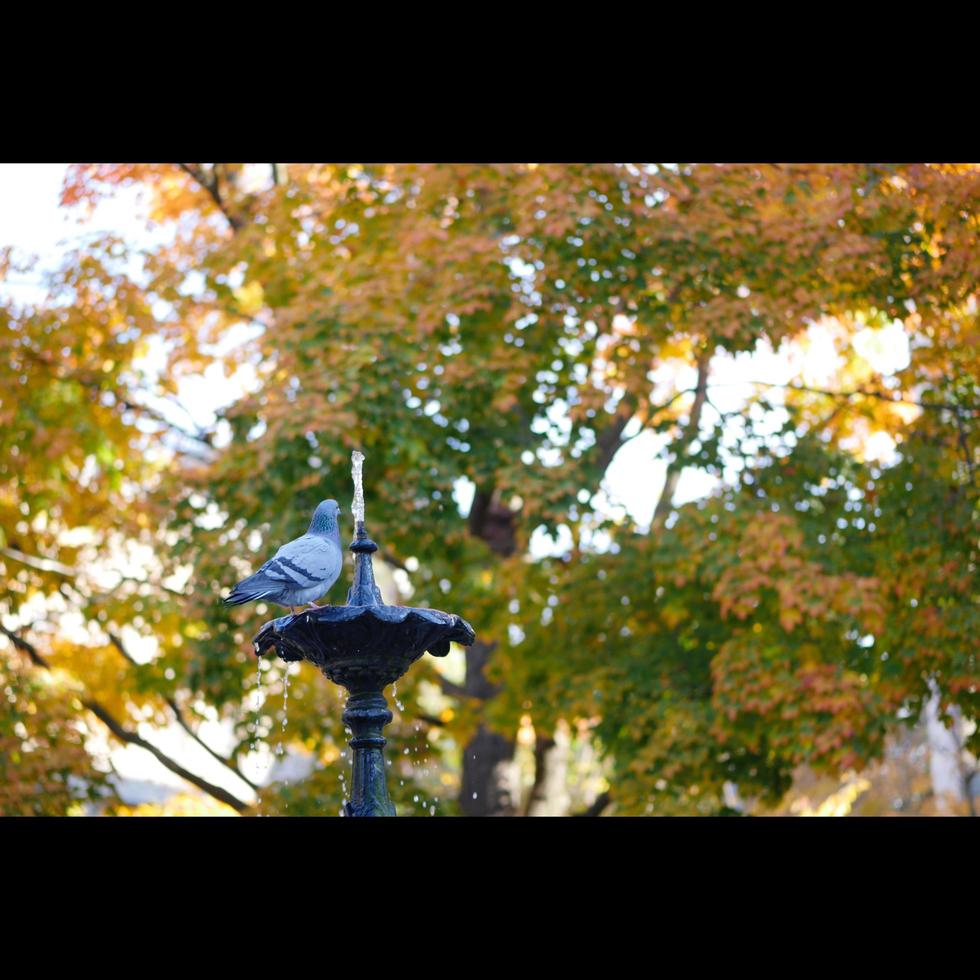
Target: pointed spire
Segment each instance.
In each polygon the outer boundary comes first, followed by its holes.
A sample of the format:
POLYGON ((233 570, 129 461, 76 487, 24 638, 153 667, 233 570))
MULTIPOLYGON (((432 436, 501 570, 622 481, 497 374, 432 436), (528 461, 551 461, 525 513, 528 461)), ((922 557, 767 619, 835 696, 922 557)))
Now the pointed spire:
POLYGON ((354 581, 347 598, 347 605, 374 606, 384 605, 381 594, 375 582, 371 555, 378 550, 378 546, 367 535, 363 521, 357 521, 355 538, 349 548, 355 555, 354 581))

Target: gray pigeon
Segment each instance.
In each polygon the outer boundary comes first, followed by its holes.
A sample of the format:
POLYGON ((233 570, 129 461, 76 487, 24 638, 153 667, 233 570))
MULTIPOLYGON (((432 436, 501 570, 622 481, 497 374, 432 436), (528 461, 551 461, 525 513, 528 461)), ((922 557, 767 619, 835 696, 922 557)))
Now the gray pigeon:
POLYGON ((295 614, 294 607, 306 605, 317 608, 313 600, 325 594, 338 579, 343 565, 343 554, 337 517, 341 513, 337 502, 331 499, 321 502, 316 509, 308 531, 300 537, 285 544, 254 574, 238 583, 223 601, 232 606, 263 598, 288 608, 295 614))

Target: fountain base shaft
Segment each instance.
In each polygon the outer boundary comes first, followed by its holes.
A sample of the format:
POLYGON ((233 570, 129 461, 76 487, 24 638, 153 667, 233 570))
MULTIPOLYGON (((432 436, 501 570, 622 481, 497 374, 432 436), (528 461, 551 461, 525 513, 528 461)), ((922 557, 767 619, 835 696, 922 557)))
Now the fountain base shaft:
POLYGON ((385 765, 383 750, 386 740, 381 731, 393 718, 385 698, 380 691, 354 693, 349 695, 343 715, 343 720, 353 733, 348 743, 352 747, 353 763, 351 798, 345 805, 346 816, 396 816, 396 811, 387 793, 385 765))

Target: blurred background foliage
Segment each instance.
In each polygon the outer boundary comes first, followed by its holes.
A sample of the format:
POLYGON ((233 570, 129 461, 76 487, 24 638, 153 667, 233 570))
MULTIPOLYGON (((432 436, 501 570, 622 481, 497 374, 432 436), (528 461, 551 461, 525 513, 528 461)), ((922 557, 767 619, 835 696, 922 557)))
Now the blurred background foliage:
MULTIPOLYGON (((82 216, 108 197, 138 189, 156 239, 139 248, 115 235, 87 239, 45 274, 45 301, 0 305, 0 505, 2 813, 339 813, 349 764, 337 691, 307 665, 256 664, 249 639, 276 609, 222 607, 217 599, 284 541, 301 533, 321 498, 348 499, 350 450, 364 450, 367 514, 387 599, 457 611, 475 625, 479 642, 439 663, 426 656, 398 686, 389 738, 389 786, 400 813, 448 815, 883 812, 973 812, 977 753, 976 454, 980 168, 938 165, 75 165, 63 185, 62 206, 82 216), (648 522, 610 504, 603 480, 622 446, 654 435, 663 478, 650 481, 648 522), (813 385, 797 363, 786 381, 764 381, 745 358, 761 350, 807 352, 816 323, 832 341, 832 379, 813 385), (135 803, 114 775, 113 749, 133 746, 182 780, 179 794, 135 803), (237 382, 236 397, 205 427, 181 403, 181 384, 217 367, 237 382), (897 328, 910 350, 905 366, 880 372, 857 340, 887 343, 897 328), (715 372, 741 355, 750 394, 731 409, 715 372), (714 488, 692 500, 675 500, 682 475, 698 468, 714 488), (870 451, 884 433, 892 451, 870 451)), ((0 277, 27 267, 11 249, 0 252, 0 277)))

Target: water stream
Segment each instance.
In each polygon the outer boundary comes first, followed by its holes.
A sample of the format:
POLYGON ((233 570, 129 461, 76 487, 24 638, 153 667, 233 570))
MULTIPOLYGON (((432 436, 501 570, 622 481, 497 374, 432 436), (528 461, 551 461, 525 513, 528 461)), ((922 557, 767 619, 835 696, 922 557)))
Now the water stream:
MULTIPOLYGON (((285 764, 285 741, 288 718, 288 698, 289 676, 289 664, 284 664, 283 685, 283 692, 284 696, 282 714, 282 718, 280 738, 276 752, 278 758, 285 764)), ((288 788, 289 784, 288 778, 284 777, 283 782, 284 788, 288 788)), ((288 800, 284 804, 284 809, 288 809, 288 800)))
POLYGON ((257 741, 261 717, 260 713, 263 701, 262 692, 262 661, 260 656, 257 656, 257 672, 255 702, 254 706, 255 716, 252 727, 252 738, 250 744, 250 752, 255 753, 257 746, 257 741))

